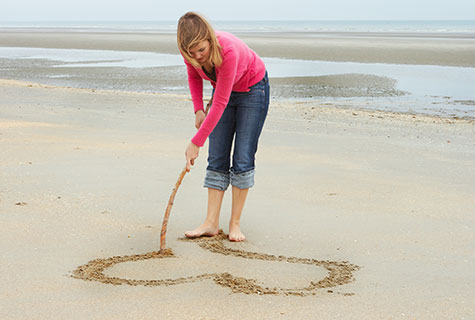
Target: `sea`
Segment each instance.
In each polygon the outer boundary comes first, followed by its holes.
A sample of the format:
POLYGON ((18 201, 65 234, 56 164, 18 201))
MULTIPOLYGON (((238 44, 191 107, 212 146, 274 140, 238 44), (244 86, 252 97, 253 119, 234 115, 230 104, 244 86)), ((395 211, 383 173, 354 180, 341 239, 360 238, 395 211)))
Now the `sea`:
MULTIPOLYGON (((357 74, 366 74, 390 78, 396 81, 396 89, 406 94, 395 97, 327 97, 323 96, 297 97, 284 97, 294 99, 327 99, 344 104, 350 101, 352 106, 396 112, 420 113, 451 117, 475 118, 475 68, 425 65, 405 65, 381 63, 332 62, 328 61, 286 59, 262 57, 272 78, 299 77, 314 77, 330 75, 357 74)), ((166 70, 171 78, 180 79, 179 74, 183 74, 183 59, 178 55, 150 52, 7 47, 0 44, 0 78, 13 78, 43 82, 54 85, 119 90, 149 91, 186 94, 187 88, 183 81, 155 87, 143 82, 130 83, 135 78, 157 76, 156 70, 166 70), (99 71, 110 70, 107 81, 102 82, 96 77, 81 76, 81 70, 90 74, 95 67, 99 71), (49 70, 39 75, 38 70, 49 70), (130 79, 127 84, 123 78, 130 79)), ((413 36, 418 35, 443 38, 447 36, 475 41, 475 20, 457 21, 212 21, 215 28, 236 33, 297 33, 301 36, 348 34, 366 33, 376 34, 381 33, 413 36)), ((78 32, 168 33, 172 34, 176 33, 176 21, 105 21, 33 22, 0 22, 0 31, 16 30, 31 31, 40 30, 78 32)), ((276 91, 274 98, 281 98, 276 91)))
MULTIPOLYGON (((212 21, 213 26, 217 29, 233 32, 324 32, 387 32, 430 33, 458 33, 470 35, 475 34, 475 20, 320 20, 316 21, 302 20, 297 21, 293 20, 237 21, 219 21, 212 21)), ((86 32, 118 32, 151 32, 176 33, 176 21, 22 21, 9 21, 0 23, 0 29, 15 28, 33 29, 38 28, 65 29, 69 31, 86 32)))

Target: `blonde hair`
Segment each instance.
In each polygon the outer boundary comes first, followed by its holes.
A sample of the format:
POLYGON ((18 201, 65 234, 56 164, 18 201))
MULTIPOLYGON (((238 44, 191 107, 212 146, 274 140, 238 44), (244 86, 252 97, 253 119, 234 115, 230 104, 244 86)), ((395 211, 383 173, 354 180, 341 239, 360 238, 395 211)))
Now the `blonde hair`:
POLYGON ((177 44, 180 51, 186 60, 195 67, 200 67, 200 64, 191 56, 190 49, 192 48, 200 42, 205 41, 209 41, 210 47, 210 62, 215 66, 219 67, 222 63, 221 48, 214 31, 209 22, 202 16, 194 12, 187 12, 178 20, 177 35, 177 44))

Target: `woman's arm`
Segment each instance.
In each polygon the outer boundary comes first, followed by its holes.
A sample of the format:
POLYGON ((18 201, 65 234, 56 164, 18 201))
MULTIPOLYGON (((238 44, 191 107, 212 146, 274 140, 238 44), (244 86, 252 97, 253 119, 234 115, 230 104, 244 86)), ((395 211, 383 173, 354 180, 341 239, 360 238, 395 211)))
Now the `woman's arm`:
POLYGON ((203 99, 203 80, 194 67, 190 63, 185 60, 186 68, 187 66, 188 82, 189 86, 195 113, 199 110, 204 110, 203 99))

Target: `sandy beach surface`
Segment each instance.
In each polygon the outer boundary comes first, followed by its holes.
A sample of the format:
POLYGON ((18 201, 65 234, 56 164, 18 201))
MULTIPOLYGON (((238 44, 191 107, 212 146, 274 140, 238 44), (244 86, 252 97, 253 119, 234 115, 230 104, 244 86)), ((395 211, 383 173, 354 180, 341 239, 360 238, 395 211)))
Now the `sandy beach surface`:
MULTIPOLYGON (((298 59, 333 61, 343 61, 412 64, 475 67, 475 35, 443 34, 434 34, 388 33, 369 34, 365 33, 254 33, 236 33, 252 48, 264 57, 284 57, 298 59)), ((42 31, 34 31, 27 29, 0 29, 0 46, 19 47, 64 48, 143 51, 171 53, 178 54, 175 34, 171 33, 95 32, 58 32, 58 30, 42 31)))
MULTIPOLYGON (((475 315, 475 123, 473 115, 474 97, 460 100, 442 95, 425 99, 429 104, 456 103, 466 108, 465 113, 441 116, 411 112, 401 113, 372 110, 370 106, 407 104, 412 109, 420 100, 405 97, 393 79, 372 74, 333 74, 316 77, 270 77, 273 94, 257 157, 256 185, 250 192, 243 214, 242 228, 248 240, 232 244, 223 237, 183 242, 183 233, 203 222, 208 191, 202 187, 206 166, 207 148, 202 148, 196 164, 179 188, 168 225, 167 244, 173 254, 158 254, 161 223, 173 187, 185 164, 184 151, 195 131, 191 100, 187 92, 166 93, 159 88, 187 86, 183 66, 156 68, 70 67, 42 58, 26 60, 0 58, 0 217, 0 319, 417 319, 474 319, 475 315)), ((261 56, 294 59, 464 67, 475 68, 475 43, 472 35, 362 34, 284 34, 241 34, 261 56)), ((174 34, 0 30, 1 47, 85 49, 177 53, 174 34)), ((231 202, 230 193, 225 195, 220 226, 226 234, 231 202)))
MULTIPOLYGON (((173 186, 184 165, 183 151, 193 131, 191 105, 188 96, 61 88, 3 79, 0 83, 0 189, 1 261, 0 318, 5 319, 326 319, 469 319, 475 316, 474 301, 475 126, 474 121, 336 108, 318 100, 305 103, 273 101, 258 152, 256 186, 251 190, 241 225, 248 239, 242 244, 217 239, 212 246, 180 240, 184 231, 202 222, 206 203, 206 190, 202 187, 207 149, 202 149, 196 165, 185 178, 175 200, 168 228, 167 243, 175 255, 166 259, 152 254, 135 259, 123 258, 158 251, 161 220, 173 186), (120 259, 95 272, 117 280, 117 285, 77 277, 78 268, 91 261, 111 257, 120 259), (347 271, 340 282, 328 278, 333 266, 347 271)), ((226 195, 220 225, 226 233, 231 198, 226 195)))
MULTIPOLYGON (((418 113, 448 117, 475 118, 475 97, 472 90, 475 79, 475 34, 468 34, 366 33, 297 33, 272 32, 268 33, 247 33, 239 34, 265 61, 272 83, 271 94, 274 99, 293 99, 308 100, 324 98, 339 105, 375 110, 418 113)), ((0 69, 3 79, 26 81, 66 87, 128 91, 180 94, 189 94, 185 67, 177 51, 175 35, 170 33, 120 32, 92 32, 40 29, 34 30, 20 28, 0 29, 0 69)), ((210 95, 211 86, 205 85, 205 94, 210 95)))

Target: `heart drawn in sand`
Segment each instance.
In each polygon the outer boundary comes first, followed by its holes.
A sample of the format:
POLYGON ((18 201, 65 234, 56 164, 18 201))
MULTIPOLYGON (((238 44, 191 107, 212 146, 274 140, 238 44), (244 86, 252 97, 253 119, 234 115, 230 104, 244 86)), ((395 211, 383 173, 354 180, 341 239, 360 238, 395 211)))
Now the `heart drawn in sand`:
POLYGON ((194 242, 204 249, 214 253, 246 259, 253 259, 310 265, 325 268, 329 274, 323 279, 312 281, 305 287, 296 288, 266 287, 259 284, 257 280, 240 277, 236 277, 229 273, 206 273, 201 275, 171 279, 140 280, 106 276, 103 271, 115 265, 126 262, 153 259, 162 259, 176 257, 170 249, 162 253, 156 251, 138 255, 118 256, 102 259, 95 259, 77 268, 72 274, 74 278, 91 281, 96 281, 108 284, 119 285, 167 286, 194 282, 209 279, 222 286, 230 288, 234 293, 257 294, 288 295, 300 296, 315 295, 318 289, 330 288, 350 283, 354 280, 353 272, 361 268, 346 261, 339 262, 333 261, 325 261, 303 258, 279 256, 233 249, 225 247, 223 242, 227 237, 221 230, 217 236, 192 239, 181 238, 180 241, 194 242))

